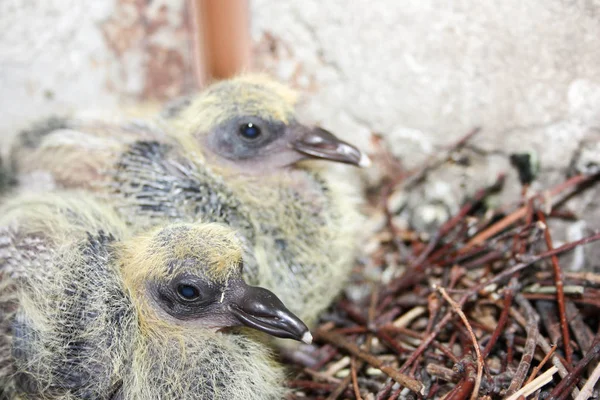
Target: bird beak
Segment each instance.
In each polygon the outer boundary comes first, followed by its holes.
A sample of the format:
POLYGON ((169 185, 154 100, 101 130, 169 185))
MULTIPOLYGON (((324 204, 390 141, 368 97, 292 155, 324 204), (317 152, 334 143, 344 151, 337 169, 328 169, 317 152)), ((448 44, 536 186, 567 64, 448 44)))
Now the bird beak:
POLYGON ((269 290, 259 287, 248 286, 244 283, 240 287, 236 288, 234 296, 230 301, 229 308, 230 312, 238 319, 240 323, 247 326, 267 333, 276 337, 294 339, 309 344, 312 342, 312 336, 307 327, 300 319, 287 309, 278 297, 269 290))
POLYGON ((319 127, 315 127, 307 132, 297 140, 292 143, 292 147, 297 151, 310 157, 315 158, 350 164, 361 167, 365 167, 369 166, 371 162, 368 156, 352 145, 341 140, 329 131, 319 127))

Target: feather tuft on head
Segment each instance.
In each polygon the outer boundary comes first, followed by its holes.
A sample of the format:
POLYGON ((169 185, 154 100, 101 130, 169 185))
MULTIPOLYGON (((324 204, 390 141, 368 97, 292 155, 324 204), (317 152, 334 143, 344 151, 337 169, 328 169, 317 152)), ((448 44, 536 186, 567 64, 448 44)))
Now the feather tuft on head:
POLYGON ((166 276, 187 272, 204 275, 216 282, 226 282, 232 273, 239 272, 242 261, 242 249, 241 244, 234 231, 220 224, 211 223, 207 224, 176 224, 154 230, 121 243, 121 268, 125 282, 132 288, 138 288, 150 279, 158 279, 166 276))
POLYGON ((220 81, 210 86, 170 116, 173 134, 180 137, 202 135, 221 123, 233 117, 245 115, 252 115, 263 119, 287 123, 293 118, 298 96, 294 90, 262 74, 248 74, 224 81, 220 81))

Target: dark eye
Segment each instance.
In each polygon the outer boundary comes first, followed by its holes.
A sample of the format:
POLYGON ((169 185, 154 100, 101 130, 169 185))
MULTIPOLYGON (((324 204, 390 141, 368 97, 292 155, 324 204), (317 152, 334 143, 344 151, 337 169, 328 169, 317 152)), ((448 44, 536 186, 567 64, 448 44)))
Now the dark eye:
POLYGON ((244 123, 246 124, 241 125, 239 131, 241 136, 247 139, 254 139, 258 138, 261 134, 261 130, 256 124, 252 123, 244 123))
POLYGON ((182 299, 189 301, 197 299, 200 295, 199 291, 196 287, 189 285, 183 284, 181 284, 177 286, 177 292, 182 299))

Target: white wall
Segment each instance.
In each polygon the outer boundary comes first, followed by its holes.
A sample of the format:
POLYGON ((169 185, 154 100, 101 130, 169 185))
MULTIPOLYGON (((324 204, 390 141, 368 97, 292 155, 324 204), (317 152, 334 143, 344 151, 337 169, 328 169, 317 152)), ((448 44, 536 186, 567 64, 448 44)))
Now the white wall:
POLYGON ((193 85, 189 56, 189 27, 184 12, 185 0, 155 0, 149 3, 129 0, 0 0, 0 119, 0 133, 3 143, 10 139, 15 130, 26 125, 29 120, 52 114, 66 115, 76 113, 109 115, 122 105, 134 103, 140 100, 161 100, 177 96, 193 85))
MULTIPOLYGON (((453 142, 477 125, 484 129, 474 142, 477 149, 462 152, 472 162, 470 167, 448 165, 434 173, 425 186, 406 195, 412 210, 427 203, 441 209, 427 215, 445 214, 456 211, 465 196, 495 179, 498 172, 509 172, 506 189, 498 202, 516 201, 520 191, 516 172, 509 166, 508 155, 512 152, 535 150, 541 162, 542 172, 534 190, 565 180, 565 171, 580 146, 587 148, 585 160, 578 160, 580 164, 600 163, 600 0, 504 0, 500 1, 458 0, 445 1, 433 0, 289 0, 283 1, 253 0, 253 32, 259 66, 310 92, 305 110, 331 130, 365 146, 369 146, 369 131, 384 133, 407 167, 415 167, 442 145, 453 142)), ((585 217, 578 235, 600 227, 600 192, 596 190, 567 205, 585 217)))
MULTIPOLYGON (((539 154, 543 170, 538 188, 564 179, 564 171, 584 138, 590 141, 587 161, 597 162, 600 120, 600 0, 509 0, 497 1, 463 0, 442 1, 430 0, 251 0, 252 30, 256 66, 294 84, 307 93, 303 114, 341 135, 368 148, 370 131, 384 133, 408 168, 416 166, 442 145, 453 141, 477 125, 484 131, 475 141, 476 149, 463 152, 471 161, 471 167, 447 166, 433 175, 429 184, 412 194, 412 203, 441 202, 452 213, 465 195, 495 178, 497 172, 508 171, 510 179, 502 202, 517 198, 516 175, 508 165, 508 153, 533 149, 539 154)), ((131 0, 0 0, 0 133, 4 141, 33 118, 54 113, 62 114, 77 112, 109 114, 140 100, 160 100, 177 96, 194 87, 190 51, 190 23, 185 14, 185 0, 155 0, 150 2, 131 0)), ((575 208, 590 215, 587 228, 600 226, 597 197, 591 194, 575 208)))

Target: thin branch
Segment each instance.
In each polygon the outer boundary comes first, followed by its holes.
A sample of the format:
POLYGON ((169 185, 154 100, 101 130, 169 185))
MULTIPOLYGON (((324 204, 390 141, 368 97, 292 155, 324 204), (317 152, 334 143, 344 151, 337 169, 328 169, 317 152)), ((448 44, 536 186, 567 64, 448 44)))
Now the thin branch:
POLYGON ((351 362, 351 374, 352 384, 356 400, 362 400, 358 384, 357 374, 356 359, 355 357, 352 357, 351 362))
POLYGON ((593 390, 597 382, 600 377, 600 362, 595 368, 577 397, 576 396, 575 400, 586 400, 593 395, 593 390))
POLYGON ((466 327, 472 340, 473 344, 477 357, 477 374, 475 382, 471 396, 471 400, 477 399, 479 389, 481 382, 484 363, 483 359, 477 339, 470 325, 466 316, 459 305, 448 295, 443 287, 438 287, 434 289, 437 289, 451 306, 455 312, 459 315, 466 327))
POLYGON ((516 400, 520 398, 523 398, 533 393, 545 385, 552 381, 554 375, 558 370, 555 366, 553 366, 541 375, 510 396, 505 400, 516 400))
POLYGON ((534 380, 539 372, 553 355, 557 348, 557 344, 554 344, 551 349, 551 351, 547 353, 539 364, 539 365, 534 368, 530 376, 526 382, 525 381, 525 385, 529 384, 530 382, 534 380))
MULTIPOLYGON (((522 386, 534 356, 538 334, 539 317, 532 308, 525 307, 525 309, 527 316, 527 324, 526 328, 527 336, 523 354, 506 395, 510 395, 514 393, 522 386)), ((516 300, 520 303, 520 298, 516 300)))
MULTIPOLYGON (((547 400, 557 400, 562 399, 569 395, 572 389, 579 379, 580 379, 584 369, 593 361, 597 359, 600 355, 600 342, 598 342, 598 336, 595 344, 589 352, 576 364, 572 370, 551 392, 547 400)), ((580 392, 576 395, 579 396, 580 392)))
MULTIPOLYGON (((559 264, 557 255, 552 255, 551 259, 555 276, 555 280, 557 300, 559 308, 560 322, 563 338, 563 344, 565 352, 565 357, 568 364, 572 364, 572 350, 570 343, 569 327, 567 322, 565 301, 563 279, 562 271, 559 264)), ((548 250, 553 250, 553 245, 551 235, 547 225, 546 219, 543 213, 538 210, 537 215, 539 220, 545 225, 544 234, 545 239, 548 250)))
POLYGON ((423 394, 424 386, 420 382, 409 376, 399 372, 392 368, 384 365, 382 361, 373 355, 362 350, 355 344, 349 341, 342 336, 329 331, 321 330, 316 331, 318 338, 326 341, 335 346, 343 349, 372 366, 379 369, 397 382, 414 392, 419 394, 423 394))

